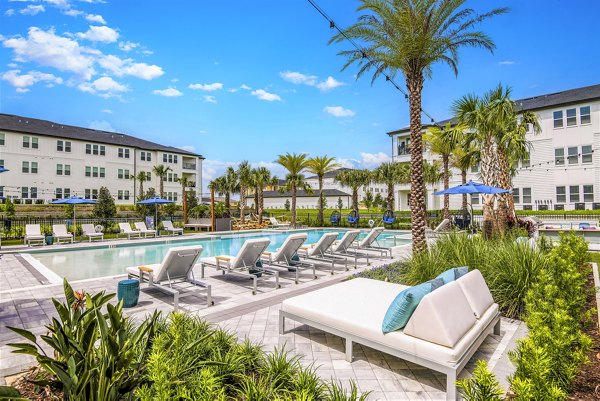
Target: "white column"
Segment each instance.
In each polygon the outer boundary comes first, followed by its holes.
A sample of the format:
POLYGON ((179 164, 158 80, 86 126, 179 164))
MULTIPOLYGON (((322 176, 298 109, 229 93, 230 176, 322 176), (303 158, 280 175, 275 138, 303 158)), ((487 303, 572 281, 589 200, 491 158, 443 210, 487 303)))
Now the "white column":
POLYGON ((201 202, 203 188, 202 185, 203 184, 202 179, 202 163, 203 159, 201 158, 197 158, 196 169, 196 187, 197 195, 201 202))

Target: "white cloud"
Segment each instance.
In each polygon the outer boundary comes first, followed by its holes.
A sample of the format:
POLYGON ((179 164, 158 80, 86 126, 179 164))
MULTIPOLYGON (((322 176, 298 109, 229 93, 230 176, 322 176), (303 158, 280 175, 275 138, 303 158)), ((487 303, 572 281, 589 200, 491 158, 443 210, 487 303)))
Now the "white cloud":
POLYGON ((191 152, 195 152, 196 149, 195 146, 191 145, 183 145, 185 146, 180 146, 179 149, 185 150, 191 152))
POLYGON ((118 76, 128 75, 147 80, 151 80, 161 76, 165 73, 161 67, 154 65, 149 65, 145 63, 134 63, 134 59, 122 59, 113 55, 107 55, 98 60, 100 66, 118 76))
POLYGON ((53 67, 63 71, 68 71, 73 73, 88 80, 96 73, 93 67, 94 59, 88 55, 92 53, 86 48, 81 46, 74 40, 56 35, 54 30, 43 31, 36 27, 31 27, 28 31, 28 38, 20 37, 20 36, 3 40, 3 47, 12 48, 14 52, 14 61, 19 62, 34 62, 42 66, 53 67))
POLYGON ((276 94, 269 93, 262 89, 257 89, 259 90, 252 91, 251 94, 261 100, 270 101, 282 101, 281 97, 276 94))
POLYGON ((45 11, 45 7, 42 5, 28 5, 26 8, 19 11, 21 15, 30 15, 32 16, 45 11))
POLYGON ((117 132, 112 126, 110 123, 104 120, 93 120, 95 121, 91 121, 88 125, 88 128, 98 130, 112 132, 117 132))
POLYGON ((355 115, 355 112, 349 109, 346 109, 341 106, 328 106, 324 108, 325 112, 332 115, 336 117, 351 117, 355 115))
POLYGON ((516 62, 511 60, 503 60, 505 61, 501 61, 497 64, 502 65, 512 65, 516 64, 516 62))
POLYGON ((154 52, 150 50, 145 49, 140 52, 144 55, 150 55, 154 54, 154 52))
POLYGON ((20 70, 16 69, 14 70, 10 70, 2 74, 1 78, 9 83, 16 88, 18 92, 23 93, 29 91, 28 87, 33 85, 38 82, 43 81, 52 84, 62 84, 63 82, 62 78, 49 74, 36 71, 30 71, 29 73, 20 75, 20 70))
POLYGON ((4 14, 4 15, 9 16, 13 16, 15 14, 15 10, 13 9, 7 9, 4 14))
POLYGON ((361 159, 343 158, 336 158, 336 161, 341 167, 359 169, 373 169, 377 167, 383 163, 391 161, 391 157, 383 152, 373 153, 364 152, 360 152, 361 159))
POLYGON ((216 83, 208 84, 191 84, 190 83, 189 88, 194 90, 213 91, 219 90, 223 88, 223 84, 218 82, 214 82, 216 83))
POLYGON ((180 91, 173 87, 169 87, 169 88, 161 90, 154 90, 152 93, 156 95, 168 97, 176 97, 184 95, 180 91))
POLYGON ((113 114, 113 111, 109 109, 103 109, 102 112, 108 114, 113 114))
POLYGON ((280 76, 285 80, 292 83, 297 84, 303 84, 307 85, 312 86, 316 85, 317 81, 317 76, 311 75, 307 75, 297 72, 287 71, 283 71, 285 72, 280 72, 280 76))
POLYGON ((216 98, 213 96, 204 96, 203 98, 205 103, 212 103, 216 104, 217 102, 216 98))
POLYGON ((123 51, 128 52, 138 47, 139 47, 139 43, 135 43, 130 41, 124 41, 126 42, 121 41, 120 43, 119 41, 118 47, 123 51))
POLYGON ((119 33, 115 30, 107 26, 90 26, 87 32, 81 33, 77 33, 77 36, 80 38, 95 42, 112 43, 116 41, 119 37, 119 33))
POLYGON ((113 97, 118 97, 121 93, 126 92, 130 89, 126 86, 115 81, 110 77, 101 77, 92 82, 84 82, 77 87, 82 91, 87 93, 96 94, 99 96, 106 98, 113 97))
POLYGON ((66 16, 76 17, 83 14, 83 12, 78 10, 73 9, 70 9, 63 11, 63 14, 68 15, 66 16))
POLYGON ((85 18, 86 18, 86 20, 90 22, 94 22, 102 24, 106 24, 106 22, 102 16, 98 14, 87 14, 85 18))
POLYGON ((199 133, 202 134, 207 134, 207 131, 205 130, 200 130, 199 133))
POLYGON ((240 86, 240 89, 247 90, 251 90, 252 88, 244 84, 240 86))
POLYGON ((332 77, 330 75, 326 80, 317 84, 317 88, 323 91, 327 91, 335 88, 341 86, 346 85, 345 83, 338 81, 332 77))
POLYGON ((171 78, 171 82, 175 83, 179 81, 179 79, 177 78, 173 78, 172 80, 171 78))

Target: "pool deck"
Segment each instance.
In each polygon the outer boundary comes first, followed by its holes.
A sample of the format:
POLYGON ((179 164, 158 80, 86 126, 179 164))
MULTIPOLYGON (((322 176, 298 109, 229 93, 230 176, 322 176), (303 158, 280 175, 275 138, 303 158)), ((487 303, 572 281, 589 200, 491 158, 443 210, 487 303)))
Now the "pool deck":
MULTIPOLYGON (((293 354, 302 355, 304 365, 314 364, 323 379, 340 381, 347 388, 351 380, 355 380, 361 391, 372 391, 369 400, 445 400, 445 377, 438 373, 366 347, 355 345, 355 361, 351 364, 345 361, 342 338, 289 320, 289 329, 284 336, 278 334, 278 312, 284 299, 337 283, 360 271, 390 263, 390 259, 372 259, 372 266, 363 265, 346 272, 340 266, 332 276, 326 268, 317 270, 318 279, 312 280, 307 270, 299 285, 294 284, 292 274, 281 273, 280 281, 282 288, 276 289, 273 280, 259 282, 259 294, 252 296, 251 291, 251 280, 229 275, 224 276, 212 269, 207 269, 206 281, 211 284, 215 306, 207 307, 203 291, 180 298, 180 307, 186 312, 200 316, 236 334, 237 338, 263 342, 265 350, 272 350, 274 346, 284 347, 293 354)), ((21 372, 36 363, 33 358, 12 353, 8 343, 22 340, 5 326, 26 328, 39 335, 46 332, 45 326, 56 313, 50 298, 64 299, 62 285, 51 284, 29 267, 17 253, 4 253, 0 260, 0 385, 5 377, 21 372)), ((515 347, 516 340, 525 336, 524 323, 503 318, 500 336, 490 335, 459 377, 468 377, 477 359, 487 359, 490 368, 504 385, 513 368, 506 353, 515 347)), ((139 320, 155 310, 167 313, 173 310, 171 297, 143 285, 138 306, 124 311, 127 315, 139 320)), ((117 282, 125 277, 121 276, 76 281, 71 283, 74 289, 94 293, 100 291, 116 292, 117 282)), ((397 247, 394 251, 394 261, 407 256, 409 247, 397 247)), ((204 236, 184 236, 188 239, 204 236)), ((86 246, 75 243, 74 247, 86 246)), ((123 240, 129 244, 134 241, 123 240)))

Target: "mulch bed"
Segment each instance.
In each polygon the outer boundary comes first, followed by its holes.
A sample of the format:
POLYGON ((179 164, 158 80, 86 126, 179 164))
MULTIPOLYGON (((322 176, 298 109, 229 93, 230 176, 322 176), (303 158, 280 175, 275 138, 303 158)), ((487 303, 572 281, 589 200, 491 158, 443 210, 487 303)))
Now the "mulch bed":
POLYGON ((44 377, 45 375, 38 366, 37 366, 30 369, 23 374, 19 375, 13 383, 9 383, 21 393, 21 396, 33 401, 61 401, 63 397, 61 392, 47 387, 40 387, 30 382, 30 380, 40 379, 44 377))
POLYGON ((588 356, 590 363, 583 366, 577 378, 572 386, 572 391, 570 395, 570 400, 595 401, 600 400, 600 334, 597 310, 600 306, 596 304, 594 279, 590 268, 590 273, 588 277, 588 285, 591 290, 586 304, 588 310, 595 309, 591 321, 585 331, 593 339, 593 344, 588 356))

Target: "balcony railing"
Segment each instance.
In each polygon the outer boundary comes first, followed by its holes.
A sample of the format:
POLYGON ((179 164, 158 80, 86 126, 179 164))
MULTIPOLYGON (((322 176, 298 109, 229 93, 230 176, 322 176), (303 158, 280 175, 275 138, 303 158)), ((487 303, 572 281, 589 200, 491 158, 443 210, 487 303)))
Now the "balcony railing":
POLYGON ((183 162, 182 165, 183 169, 192 170, 196 170, 196 164, 194 163, 187 163, 183 162))

